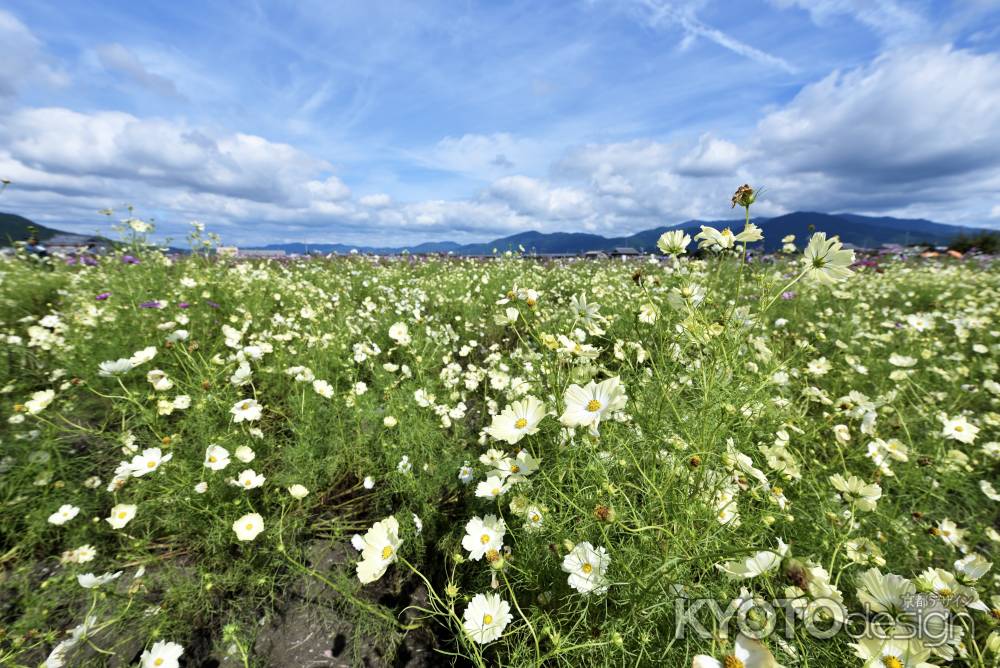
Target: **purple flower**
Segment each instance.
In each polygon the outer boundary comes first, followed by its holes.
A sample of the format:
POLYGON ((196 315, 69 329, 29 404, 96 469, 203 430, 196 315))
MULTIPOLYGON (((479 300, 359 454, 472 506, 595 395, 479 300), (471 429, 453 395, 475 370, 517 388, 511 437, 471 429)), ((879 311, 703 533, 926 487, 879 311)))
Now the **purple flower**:
POLYGON ((140 304, 139 307, 146 309, 157 309, 162 308, 161 303, 155 300, 151 300, 153 301, 148 301, 140 304))
POLYGON ((190 304, 186 302, 181 302, 176 306, 181 309, 185 309, 189 308, 190 304))
POLYGON ((111 295, 113 293, 109 292, 103 292, 97 295, 96 294, 95 300, 99 301, 103 301, 108 299, 111 295))
POLYGON ((786 291, 782 293, 781 298, 784 300, 791 300, 795 298, 797 294, 793 291, 786 291))
POLYGON ((122 255, 122 261, 127 264, 138 264, 140 263, 139 259, 133 256, 129 255, 122 255))
POLYGON ((212 308, 220 308, 219 304, 210 300, 205 300, 206 303, 212 308))

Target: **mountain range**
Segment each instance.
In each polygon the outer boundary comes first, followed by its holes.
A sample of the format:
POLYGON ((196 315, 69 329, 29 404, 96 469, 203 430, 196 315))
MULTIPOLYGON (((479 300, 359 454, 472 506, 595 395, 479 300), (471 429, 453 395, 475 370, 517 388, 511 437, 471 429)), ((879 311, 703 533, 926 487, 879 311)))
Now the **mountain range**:
MULTIPOLYGON (((253 247, 257 250, 281 250, 287 253, 347 253, 353 250, 381 254, 396 254, 406 250, 412 253, 453 253, 457 255, 484 255, 522 248, 527 252, 541 254, 574 254, 589 251, 609 251, 621 247, 629 247, 644 252, 654 252, 658 238, 664 231, 683 230, 693 237, 703 224, 721 229, 729 226, 736 233, 744 227, 743 219, 709 221, 693 220, 670 226, 659 227, 624 236, 612 237, 581 233, 527 231, 481 243, 463 244, 447 241, 421 243, 413 246, 387 247, 356 246, 337 243, 284 243, 253 247)), ((769 251, 780 249, 783 236, 795 235, 799 247, 815 231, 826 232, 828 236, 838 235, 842 241, 864 248, 878 247, 884 244, 903 244, 926 243, 933 245, 946 245, 959 237, 987 233, 997 234, 997 230, 954 226, 921 219, 864 216, 850 213, 829 214, 813 212, 795 212, 771 218, 754 218, 753 222, 763 229, 764 241, 754 246, 769 251)), ((19 215, 0 213, 0 246, 27 238, 27 226, 33 225, 40 240, 44 241, 63 231, 37 224, 19 215)))
MULTIPOLYGON (((692 220, 670 226, 659 227, 624 236, 612 237, 581 233, 526 231, 483 243, 461 244, 449 241, 431 242, 405 247, 378 247, 356 246, 335 243, 327 244, 284 243, 256 247, 257 250, 282 250, 287 253, 330 252, 345 253, 353 251, 383 254, 395 254, 406 250, 412 253, 453 253, 457 255, 484 255, 522 248, 527 252, 541 254, 574 254, 589 251, 609 251, 621 247, 629 247, 644 252, 653 252, 661 233, 672 230, 682 230, 694 237, 704 224, 720 229, 727 227, 738 233, 744 226, 744 219, 710 221, 692 220)), ((782 248, 782 237, 794 234, 800 247, 813 232, 822 231, 829 236, 838 235, 842 241, 863 248, 876 248, 884 244, 917 244, 946 245, 958 237, 986 233, 997 233, 997 230, 954 226, 921 219, 909 219, 864 216, 850 213, 830 214, 811 212, 796 212, 771 218, 753 218, 753 222, 764 230, 764 241, 753 246, 769 252, 782 248)))

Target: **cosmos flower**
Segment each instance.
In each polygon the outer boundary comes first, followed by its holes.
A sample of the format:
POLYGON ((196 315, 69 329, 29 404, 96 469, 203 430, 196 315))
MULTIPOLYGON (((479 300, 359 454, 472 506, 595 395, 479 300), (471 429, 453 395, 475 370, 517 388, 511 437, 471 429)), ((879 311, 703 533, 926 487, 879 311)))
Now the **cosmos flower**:
POLYGON ((114 573, 107 573, 97 576, 92 573, 81 574, 77 575, 78 584, 82 587, 88 589, 96 588, 107 584, 115 580, 122 575, 122 571, 118 571, 114 573))
POLYGON ((832 284, 849 278, 852 273, 849 268, 855 261, 854 250, 842 250, 843 245, 836 236, 828 240, 825 233, 817 232, 811 238, 804 252, 805 273, 806 277, 814 279, 821 283, 832 284))
POLYGON ((239 541, 253 541, 264 529, 264 524, 263 519, 259 513, 250 513, 242 516, 233 523, 232 527, 239 541))
POLYGON ((178 668, 179 664, 179 659, 185 649, 177 643, 165 641, 157 641, 152 647, 144 651, 141 657, 141 668, 178 668))
POLYGON ((137 505, 131 504, 116 504, 111 510, 109 515, 106 519, 113 529, 122 529, 135 517, 137 510, 137 505))
POLYGON ((216 444, 211 444, 206 450, 204 461, 204 466, 214 471, 219 471, 224 469, 230 464, 230 456, 228 451, 223 447, 216 444))
POLYGON ((143 450, 141 454, 136 455, 129 464, 132 477, 140 477, 158 470, 160 465, 171 460, 173 456, 173 453, 163 455, 161 449, 156 447, 143 450))
POLYGON ((63 504, 57 511, 48 517, 48 522, 54 525, 62 525, 74 518, 75 518, 80 511, 79 507, 69 504, 63 504))
POLYGON ((503 546, 503 541, 506 531, 506 527, 504 521, 489 513, 484 518, 474 517, 466 524, 466 534, 462 540, 462 546, 470 553, 469 558, 475 561, 479 561, 490 551, 499 551, 503 546))
POLYGON ((575 384, 569 386, 565 392, 564 400, 566 407, 560 421, 564 426, 571 427, 584 426, 589 428, 592 435, 598 435, 598 426, 601 421, 611 414, 624 408, 627 401, 627 397, 618 377, 612 377, 598 384, 593 381, 582 387, 575 384))
POLYGON ((261 418, 263 410, 260 404, 255 399, 245 399, 235 403, 230 412, 233 416, 233 423, 240 423, 245 421, 250 422, 258 420, 261 418))
POLYGON ((692 668, 781 668, 769 650, 758 641, 739 633, 734 643, 733 652, 720 661, 708 655, 696 655, 693 660, 692 668))
POLYGON ((514 445, 527 435, 532 435, 538 432, 538 425, 545 416, 546 412, 544 404, 534 397, 529 395, 505 408, 500 414, 493 417, 491 425, 485 430, 491 437, 514 445))
POLYGON ((480 644, 487 644, 498 639, 512 619, 510 612, 510 604, 502 600, 499 595, 492 593, 488 594, 478 594, 473 597, 463 614, 463 628, 472 640, 480 644))
POLYGON ((846 479, 840 474, 835 474, 829 478, 832 485, 839 491, 841 496, 846 503, 853 504, 860 510, 868 512, 875 510, 877 502, 882 494, 881 487, 876 483, 867 483, 853 475, 846 479))
POLYGON ((382 577, 389 565, 396 561, 398 550, 403 541, 399 537, 399 524, 394 516, 389 516, 373 525, 359 541, 361 558, 356 567, 357 576, 364 585, 375 581, 382 577))
POLYGON ((568 585, 583 595, 606 593, 610 583, 605 574, 610 563, 610 558, 605 548, 601 547, 596 548, 589 542, 584 541, 576 545, 564 558, 561 566, 563 571, 569 574, 568 585))
POLYGON ((778 538, 779 548, 775 551, 765 550, 757 552, 751 556, 741 560, 729 561, 716 566, 719 570, 734 579, 749 579, 770 572, 778 568, 788 551, 788 547, 782 540, 778 538))

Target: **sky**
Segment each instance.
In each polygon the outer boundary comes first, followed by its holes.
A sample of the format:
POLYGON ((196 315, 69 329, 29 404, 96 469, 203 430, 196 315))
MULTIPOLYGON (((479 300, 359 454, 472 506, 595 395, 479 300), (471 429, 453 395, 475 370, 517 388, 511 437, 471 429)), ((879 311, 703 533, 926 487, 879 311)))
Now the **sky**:
POLYGON ((0 9, 0 176, 13 182, 0 196, 0 208, 70 232, 107 231, 105 208, 156 222, 158 239, 182 240, 196 220, 234 246, 296 241, 398 246, 438 240, 485 241, 527 230, 585 232, 615 236, 689 220, 730 218, 729 197, 742 182, 766 189, 754 209, 762 217, 800 210, 891 215, 1000 229, 1000 0, 745 0, 389 1, 79 1, 6 0, 0 9))

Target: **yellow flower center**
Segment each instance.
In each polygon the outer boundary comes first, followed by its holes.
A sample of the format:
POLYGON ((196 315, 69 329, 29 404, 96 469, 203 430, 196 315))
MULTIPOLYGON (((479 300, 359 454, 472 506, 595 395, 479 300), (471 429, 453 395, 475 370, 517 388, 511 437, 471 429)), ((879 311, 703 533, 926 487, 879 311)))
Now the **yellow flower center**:
POLYGON ((581 568, 582 572, 589 575, 593 570, 593 566, 589 563, 584 563, 581 568))
POLYGON ((123 519, 127 517, 127 512, 123 511, 120 511, 118 514, 118 518, 121 519, 123 519))
POLYGON ((211 463, 216 463, 217 460, 215 456, 209 456, 209 457, 208 461, 211 463))
POLYGON ((527 425, 527 421, 526 419, 522 417, 517 420, 514 425, 516 429, 522 429, 527 425))
POLYGON ((536 514, 532 514, 530 518, 532 522, 539 522, 541 518, 539 514, 535 513, 536 514))
POLYGON ((723 668, 745 668, 745 664, 741 660, 731 654, 723 658, 723 668))
POLYGON ((885 668, 904 668, 904 665, 900 659, 894 656, 886 656, 882 658, 882 662, 885 668))
POLYGON ((156 462, 151 460, 147 462, 147 468, 152 469, 156 467, 156 462))
POLYGON ((163 665, 165 659, 161 658, 157 658, 154 662, 154 666, 159 666, 163 665))
POLYGON ((483 618, 483 623, 484 625, 488 625, 493 623, 493 618, 490 614, 486 614, 483 618))
POLYGON ((500 488, 493 488, 491 493, 492 493, 493 496, 499 496, 501 492, 500 488))
POLYGON ((481 544, 485 545, 489 543, 491 539, 489 535, 484 533, 480 538, 481 544))
POLYGON ((589 412, 595 412, 601 409, 602 405, 598 400, 592 399, 587 403, 586 408, 589 412))
POLYGON ((521 470, 519 466, 515 464, 512 464, 510 468, 511 472, 515 474, 520 472, 520 470, 521 470))
POLYGON ((957 432, 962 432, 963 430, 963 429, 962 425, 956 425, 953 429, 957 432))
POLYGON ((249 531, 250 530, 252 530, 254 526, 253 523, 248 522, 245 526, 245 529, 249 531))
POLYGON ((943 588, 938 592, 940 596, 945 597, 949 597, 953 595, 953 591, 948 588, 943 588))
POLYGON ((386 546, 382 549, 381 556, 383 560, 388 560, 392 556, 393 552, 393 548, 390 546, 386 546))

